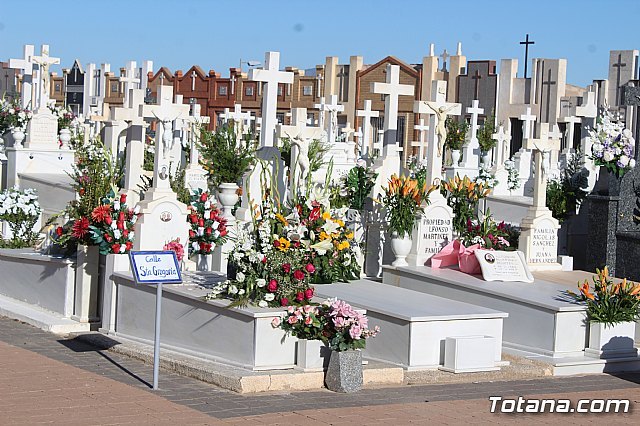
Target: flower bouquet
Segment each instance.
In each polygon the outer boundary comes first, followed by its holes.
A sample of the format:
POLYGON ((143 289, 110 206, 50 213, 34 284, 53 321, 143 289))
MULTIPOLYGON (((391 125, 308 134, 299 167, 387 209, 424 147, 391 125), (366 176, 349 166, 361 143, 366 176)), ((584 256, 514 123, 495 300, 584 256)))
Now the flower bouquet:
POLYGON ((406 177, 400 177, 393 175, 390 179, 387 187, 383 188, 384 192, 382 203, 386 208, 386 218, 390 232, 396 233, 398 238, 402 238, 406 236, 410 237, 414 227, 417 214, 423 212, 422 202, 427 200, 428 195, 435 189, 432 185, 428 190, 426 181, 420 187, 417 180, 406 177))
POLYGON ((596 165, 603 166, 611 173, 620 178, 628 171, 636 166, 636 161, 632 158, 635 145, 635 141, 630 130, 624 128, 624 123, 617 121, 613 114, 605 108, 602 116, 598 118, 595 128, 589 131, 588 141, 592 144, 592 153, 591 157, 594 161, 596 165))
POLYGON ((515 249, 509 240, 510 238, 509 226, 504 221, 500 223, 496 223, 490 214, 486 214, 483 220, 472 220, 470 217, 467 221, 467 229, 460 234, 460 239, 465 246, 471 246, 475 244, 480 244, 481 248, 505 251, 511 251, 515 249))
POLYGON ((227 239, 227 220, 222 217, 222 213, 215 204, 215 199, 207 192, 198 189, 191 196, 191 201, 188 207, 189 211, 187 219, 191 227, 189 231, 189 250, 191 255, 196 255, 200 254, 205 255, 211 254, 216 245, 222 245, 227 239))
POLYGON ((26 132, 27 126, 29 122, 33 117, 33 113, 29 110, 21 107, 18 98, 10 102, 4 99, 0 103, 0 135, 6 131, 21 131, 26 132))
POLYGON ((447 198, 447 204, 454 210, 454 217, 453 226, 455 231, 460 235, 467 229, 467 221, 475 217, 475 211, 480 199, 485 198, 491 190, 482 183, 477 183, 465 176, 461 178, 457 175, 442 184, 441 193, 447 198))
MULTIPOLYGON (((99 246, 100 254, 120 254, 127 253, 132 249, 135 234, 133 229, 139 214, 139 207, 129 208, 126 204, 126 194, 122 194, 117 198, 113 193, 103 200, 103 204, 95 208, 91 214, 91 223, 88 228, 92 242, 99 246)), ((80 220, 84 220, 88 221, 85 217, 80 220)))
POLYGON ((289 306, 286 313, 283 318, 277 317, 273 319, 272 324, 274 328, 282 328, 286 333, 291 335, 300 339, 313 340, 323 340, 324 336, 322 332, 326 322, 326 317, 319 306, 305 305, 303 306, 289 306))
POLYGON ((377 325, 374 329, 369 329, 367 316, 357 311, 349 304, 343 301, 334 298, 326 300, 321 307, 321 311, 325 317, 324 322, 324 327, 322 333, 323 339, 327 341, 332 350, 340 352, 356 349, 364 349, 366 345, 366 339, 370 337, 374 337, 381 331, 377 325))
POLYGON ((33 229, 40 216, 41 208, 38 201, 38 197, 35 190, 29 188, 22 191, 15 187, 4 190, 0 195, 0 221, 6 221, 12 233, 12 237, 9 241, 0 237, 0 246, 5 246, 11 248, 18 248, 29 247, 35 244, 37 237, 37 233, 33 229))

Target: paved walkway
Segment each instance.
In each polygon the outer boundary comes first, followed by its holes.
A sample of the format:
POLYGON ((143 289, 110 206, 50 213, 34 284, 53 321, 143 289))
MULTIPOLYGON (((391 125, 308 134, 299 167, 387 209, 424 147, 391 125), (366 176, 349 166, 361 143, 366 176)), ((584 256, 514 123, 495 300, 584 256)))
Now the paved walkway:
POLYGON ((244 396, 162 370, 159 392, 150 391, 148 383, 151 379, 151 366, 140 361, 97 349, 85 343, 72 339, 64 339, 15 321, 0 317, 0 425, 51 423, 56 424, 269 424, 306 425, 333 424, 337 425, 416 424, 508 423, 575 424, 595 423, 622 424, 637 424, 640 419, 640 373, 615 376, 605 375, 504 382, 439 385, 404 386, 380 389, 368 389, 353 395, 342 395, 326 391, 264 394, 244 396), (489 396, 511 397, 540 395, 545 398, 631 398, 632 410, 629 414, 543 414, 491 414, 489 396))

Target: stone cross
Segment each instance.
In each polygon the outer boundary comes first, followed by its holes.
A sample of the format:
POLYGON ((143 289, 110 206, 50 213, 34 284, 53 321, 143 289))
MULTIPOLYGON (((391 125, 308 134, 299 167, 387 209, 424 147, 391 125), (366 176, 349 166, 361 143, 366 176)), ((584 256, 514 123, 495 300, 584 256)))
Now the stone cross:
POLYGON ((534 208, 546 206, 547 170, 543 163, 548 155, 551 151, 560 149, 560 140, 556 138, 555 132, 550 134, 549 129, 549 123, 540 123, 538 126, 538 138, 529 138, 525 139, 523 144, 525 149, 533 150, 535 155, 535 172, 534 185, 533 206, 534 208))
POLYGON ((482 77, 477 69, 476 69, 475 73, 471 78, 475 80, 474 89, 474 98, 476 101, 479 97, 479 81, 482 77))
POLYGON ((414 85, 399 84, 400 68, 398 65, 392 65, 388 64, 386 70, 386 83, 374 82, 371 85, 371 92, 385 95, 384 131, 385 133, 384 142, 384 146, 389 145, 395 145, 396 155, 398 147, 397 132, 398 110, 398 104, 399 96, 414 96, 414 85))
POLYGON ((95 133, 99 133, 100 127, 100 123, 104 122, 110 119, 110 107, 108 103, 103 103, 102 108, 102 114, 100 115, 91 115, 89 116, 89 120, 94 123, 95 123, 95 128, 94 126, 95 133))
POLYGON ((446 64, 447 58, 451 57, 450 56, 447 52, 447 51, 445 48, 443 52, 440 56, 442 59, 442 71, 446 71, 446 64))
POLYGON ((498 142, 496 165, 501 165, 509 159, 509 144, 511 137, 509 133, 505 129, 503 125, 500 125, 497 132, 492 134, 492 138, 498 142))
POLYGON ((141 79, 136 77, 136 70, 137 66, 136 61, 128 61, 125 69, 124 76, 119 76, 119 82, 124 83, 123 87, 124 89, 124 105, 129 104, 129 99, 130 89, 139 89, 141 79))
POLYGON ((373 138, 371 122, 371 117, 379 117, 379 111, 375 111, 371 110, 372 100, 364 100, 364 110, 357 110, 356 114, 359 117, 363 117, 363 121, 362 125, 363 131, 363 137, 361 143, 361 154, 368 152, 373 143, 373 138))
POLYGON ((460 115, 462 107, 460 103, 446 103, 446 91, 447 81, 435 80, 432 83, 432 101, 415 101, 413 111, 416 113, 430 115, 429 130, 429 143, 427 149, 427 183, 432 184, 435 179, 440 179, 442 174, 442 164, 443 158, 441 148, 445 141, 440 139, 446 139, 446 133, 445 120, 448 115, 460 115))
POLYGON ((37 105, 34 109, 46 108, 50 97, 49 95, 50 91, 50 75, 49 66, 61 63, 59 58, 49 56, 49 45, 41 45, 41 56, 32 56, 31 59, 33 63, 39 65, 39 82, 40 86, 38 92, 36 95, 36 101, 37 105))
POLYGON ((208 187, 207 180, 208 173, 199 165, 200 157, 198 147, 200 126, 208 124, 211 121, 209 116, 200 117, 201 108, 200 104, 196 103, 192 105, 189 116, 183 120, 188 123, 189 132, 190 150, 189 164, 185 170, 185 183, 188 188, 192 190, 199 189, 206 191, 208 187))
POLYGON ((347 122, 345 126, 341 129, 341 131, 345 136, 345 137, 344 141, 347 142, 351 141, 351 137, 354 133, 355 131, 356 130, 351 127, 351 123, 349 122, 347 122))
POLYGON ((574 116, 568 116, 563 119, 563 122, 565 122, 567 127, 567 138, 566 138, 564 151, 567 152, 573 148, 573 143, 575 131, 575 124, 581 123, 581 118, 574 116))
MULTIPOLYGON (((195 90, 195 84, 197 76, 197 73, 194 71, 192 71, 191 76, 190 76, 192 80, 191 89, 192 92, 196 91, 195 90)), ((233 95, 233 85, 232 88, 232 92, 231 92, 233 95)), ((235 79, 234 80, 235 82, 235 79)))
MULTIPOLYGON (((541 93, 546 85, 547 86, 546 107, 546 122, 549 122, 550 109, 551 93, 551 86, 557 84, 557 82, 552 80, 552 70, 548 68, 548 77, 546 81, 544 79, 544 71, 543 74, 543 81, 541 86, 541 93)), ((542 111, 542 101, 540 104, 540 116, 542 111)), ((544 68, 544 61, 543 66, 544 68)), ((542 98, 542 92, 541 95, 542 98)))
POLYGON ((357 148, 355 148, 359 150, 358 155, 362 155, 363 151, 363 145, 364 147, 363 140, 363 134, 362 127, 358 127, 358 129, 354 134, 355 139, 357 148))
POLYGON ((145 92, 141 89, 130 89, 130 92, 124 107, 117 107, 113 109, 112 119, 125 121, 130 123, 133 125, 144 125, 145 123, 144 118, 140 116, 140 106, 144 105, 145 92))
POLYGON ((232 120, 245 126, 249 125, 251 121, 255 119, 250 112, 242 112, 241 108, 241 104, 237 103, 234 106, 234 111, 230 113, 227 107, 225 110, 225 115, 226 121, 232 120))
POLYGON ((279 71, 279 66, 280 52, 266 52, 264 65, 264 69, 251 69, 248 76, 250 80, 263 82, 262 111, 262 123, 260 135, 260 146, 266 146, 270 147, 274 146, 274 133, 277 120, 276 119, 278 92, 278 87, 279 83, 285 83, 289 84, 293 83, 294 75, 292 72, 287 72, 279 71))
POLYGON ((325 104, 325 109, 329 114, 328 139, 330 144, 335 144, 338 128, 338 123, 337 118, 338 112, 344 111, 344 106, 338 103, 338 99, 337 95, 331 95, 329 103, 325 104))
POLYGON ((471 114, 469 140, 463 147, 463 157, 461 167, 477 170, 479 165, 480 151, 479 142, 477 136, 477 132, 479 128, 478 121, 478 116, 484 113, 484 109, 479 107, 479 102, 476 98, 472 103, 471 107, 466 108, 467 113, 471 114))
POLYGON ((623 55, 619 54, 618 55, 618 61, 612 65, 613 67, 617 68, 616 92, 616 97, 615 106, 618 106, 620 103, 620 90, 621 92, 620 84, 621 67, 626 67, 627 65, 626 63, 622 63, 621 56, 623 55))
POLYGON ((325 99, 324 97, 320 97, 320 101, 318 104, 314 104, 314 108, 317 108, 319 111, 318 127, 319 127, 324 130, 325 124, 325 119, 324 115, 327 110, 326 106, 325 99))
POLYGON ((157 105, 140 105, 141 117, 157 120, 155 143, 154 176, 153 181, 153 189, 162 192, 171 192, 169 176, 169 159, 168 154, 174 142, 172 131, 173 122, 180 117, 188 115, 190 106, 182 104, 177 104, 173 102, 173 87, 161 85, 157 87, 157 105))
POLYGON ((34 53, 34 45, 24 45, 24 59, 9 59, 9 68, 19 70, 22 75, 21 107, 27 109, 33 109, 35 100, 34 98, 33 75, 33 67, 34 63, 32 60, 34 53))
POLYGON ((519 119, 523 121, 523 139, 531 138, 533 135, 532 133, 533 129, 532 125, 536 120, 536 116, 531 113, 531 106, 527 106, 525 114, 521 115, 519 119))
POLYGON ((586 99, 583 95, 583 100, 581 106, 576 106, 575 110, 578 117, 595 118, 597 117, 597 109, 595 97, 595 92, 589 91, 586 94, 586 99))
POLYGON ((429 130, 429 126, 425 124, 425 120, 421 117, 418 124, 414 125, 414 130, 418 131, 418 139, 417 143, 412 146, 418 146, 419 148, 418 160, 421 161, 425 158, 425 154, 426 148, 427 143, 425 137, 425 132, 429 130))

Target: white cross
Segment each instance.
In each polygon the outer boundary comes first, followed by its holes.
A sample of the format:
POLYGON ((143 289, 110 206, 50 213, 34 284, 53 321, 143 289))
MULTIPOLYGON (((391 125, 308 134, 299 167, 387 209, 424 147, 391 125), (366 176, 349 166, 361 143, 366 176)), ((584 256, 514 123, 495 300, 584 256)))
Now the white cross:
POLYGON ((398 65, 392 65, 388 64, 386 70, 386 83, 373 82, 371 86, 371 92, 385 95, 384 132, 385 132, 384 145, 398 145, 397 136, 398 102, 399 96, 414 96, 414 85, 399 84, 400 68, 398 65))
MULTIPOLYGON (((197 75, 197 74, 194 69, 194 71, 192 71, 191 76, 192 82, 191 87, 191 91, 194 92, 195 90, 195 86, 197 75)), ((232 93, 233 95, 233 91, 232 89, 232 93)))
POLYGON ((125 107, 118 107, 113 109, 112 119, 115 120, 127 121, 133 125, 144 125, 145 123, 144 119, 140 115, 140 106, 144 104, 144 100, 145 94, 143 89, 130 89, 130 93, 125 107))
POLYGON ((492 134, 492 138, 498 142, 498 148, 497 152, 499 157, 496 162, 497 165, 501 165, 508 159, 509 145, 511 138, 510 134, 506 131, 503 125, 499 125, 497 132, 492 134))
POLYGON ((536 120, 536 116, 531 113, 531 107, 527 107, 525 114, 521 115, 519 119, 523 121, 523 139, 531 138, 533 129, 532 125, 536 120))
POLYGON ((349 122, 347 122, 345 126, 339 130, 345 135, 345 142, 346 142, 350 141, 351 137, 351 135, 353 135, 355 131, 355 129, 351 127, 351 123, 349 122))
POLYGON ((354 134, 354 136, 356 140, 356 149, 360 150, 357 154, 362 155, 363 151, 362 152, 363 140, 363 134, 362 127, 358 127, 358 129, 354 134))
POLYGON ((34 108, 33 78, 33 63, 32 58, 34 54, 34 45, 24 45, 24 59, 9 59, 9 68, 20 70, 22 77, 21 108, 34 108))
POLYGON ((130 90, 135 89, 139 89, 141 79, 136 77, 136 68, 137 66, 136 61, 128 61, 124 72, 124 76, 119 76, 119 82, 124 83, 124 104, 127 105, 129 104, 129 96, 130 90))
POLYGON ((371 132, 372 127, 371 124, 371 117, 379 117, 379 111, 371 110, 372 100, 364 100, 364 110, 357 110, 356 113, 358 117, 363 117, 363 137, 361 143, 361 153, 366 153, 373 144, 373 136, 371 132))
POLYGON ((425 158, 426 145, 425 132, 429 130, 429 126, 425 125, 425 121, 422 117, 419 121, 419 124, 414 125, 414 130, 418 131, 418 139, 417 144, 413 145, 414 146, 418 145, 419 149, 418 160, 421 161, 425 158))
POLYGON ((326 106, 325 99, 324 97, 320 97, 320 100, 318 104, 314 104, 314 108, 316 108, 319 110, 319 114, 318 127, 319 127, 324 130, 324 114, 327 110, 326 106))
POLYGON ((478 116, 485 113, 483 108, 479 108, 479 100, 472 100, 472 107, 465 108, 467 113, 471 114, 471 139, 477 139, 477 132, 479 127, 478 124, 478 116))
POLYGON ((447 115, 460 115, 462 111, 462 105, 459 103, 450 103, 446 102, 446 94, 447 82, 442 80, 435 80, 432 82, 431 101, 415 101, 413 111, 416 113, 430 115, 429 128, 429 139, 427 159, 427 183, 432 184, 435 179, 440 179, 442 174, 442 145, 446 142, 438 140, 446 133, 445 123, 447 115))
POLYGON ((262 123, 260 135, 260 144, 262 147, 267 146, 271 147, 274 146, 274 134, 276 122, 276 117, 278 93, 278 87, 279 83, 293 83, 294 77, 294 73, 279 71, 279 66, 280 52, 267 52, 265 56, 264 69, 250 69, 248 79, 255 81, 259 81, 263 83, 264 89, 262 99, 262 123))
POLYGON ((210 116, 205 116, 203 117, 200 115, 201 111, 201 105, 196 102, 192 107, 189 116, 183 119, 184 121, 188 123, 189 131, 189 137, 191 149, 190 150, 190 165, 199 165, 199 153, 197 145, 197 141, 199 137, 200 126, 208 124, 210 121, 210 116))
POLYGON ((344 111, 344 106, 338 103, 338 99, 337 95, 330 95, 330 101, 325 106, 326 110, 329 114, 328 139, 329 143, 334 143, 337 135, 336 134, 338 129, 337 126, 337 118, 338 112, 344 111))
POLYGON ((576 116, 581 117, 593 118, 597 117, 597 109, 595 97, 595 93, 589 90, 586 94, 586 99, 583 95, 583 100, 581 105, 575 108, 576 112, 576 116))
POLYGON ((540 123, 538 126, 538 139, 530 138, 524 139, 523 148, 535 151, 535 175, 534 186, 533 207, 546 207, 547 170, 543 163, 546 159, 552 149, 556 151, 560 149, 560 140, 555 137, 556 132, 549 133, 549 123, 540 123))
POLYGON ((41 56, 32 56, 32 62, 39 66, 39 79, 40 86, 36 95, 37 108, 46 107, 49 100, 50 82, 49 66, 61 63, 59 58, 49 56, 49 45, 41 45, 41 56))
POLYGON ((573 142, 575 131, 575 124, 582 122, 581 118, 574 116, 569 116, 562 119, 567 125, 567 136, 565 149, 568 150, 573 147, 573 142))
POLYGON ((140 105, 140 115, 143 117, 157 120, 158 124, 156 128, 154 169, 153 188, 171 192, 169 176, 169 161, 167 154, 171 148, 173 141, 172 126, 174 121, 189 114, 189 105, 177 104, 173 102, 173 87, 161 85, 157 89, 158 105, 140 105))

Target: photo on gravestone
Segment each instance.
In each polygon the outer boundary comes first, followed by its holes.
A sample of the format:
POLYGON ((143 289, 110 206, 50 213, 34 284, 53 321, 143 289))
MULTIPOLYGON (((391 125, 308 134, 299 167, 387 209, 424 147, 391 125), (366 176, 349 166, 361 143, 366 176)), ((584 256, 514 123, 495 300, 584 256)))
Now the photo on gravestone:
POLYGON ((484 280, 489 281, 522 282, 532 283, 534 279, 528 267, 523 253, 519 251, 498 251, 478 249, 473 252, 479 262, 484 280))

